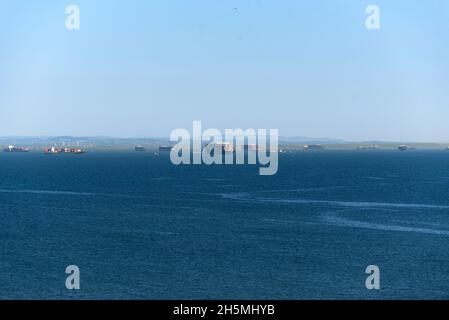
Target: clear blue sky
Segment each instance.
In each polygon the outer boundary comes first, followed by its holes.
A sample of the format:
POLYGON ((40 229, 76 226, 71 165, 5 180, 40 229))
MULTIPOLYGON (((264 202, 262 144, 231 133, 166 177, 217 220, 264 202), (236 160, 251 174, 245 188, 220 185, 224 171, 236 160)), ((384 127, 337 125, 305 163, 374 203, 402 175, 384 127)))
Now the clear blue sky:
POLYGON ((418 1, 362 0, 131 0, 73 0, 69 1, 53 0, 27 1, 0 0, 0 135, 105 135, 129 137, 167 136, 177 127, 190 128, 193 120, 202 120, 205 126, 219 128, 278 128, 283 136, 331 137, 352 140, 380 139, 384 140, 449 141, 449 0, 418 1), (381 8, 381 31, 370 31, 365 28, 365 7, 374 3, 381 8), (65 27, 65 6, 75 4, 81 8, 81 31, 68 31, 65 27))

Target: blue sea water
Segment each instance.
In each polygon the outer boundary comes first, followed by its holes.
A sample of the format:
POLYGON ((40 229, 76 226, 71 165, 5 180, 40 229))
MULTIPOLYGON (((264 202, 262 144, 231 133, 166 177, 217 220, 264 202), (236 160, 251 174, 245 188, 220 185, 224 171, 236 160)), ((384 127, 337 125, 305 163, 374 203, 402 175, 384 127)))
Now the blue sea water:
POLYGON ((68 155, 46 156, 40 153, 18 154, 0 154, 0 298, 5 299, 392 299, 449 299, 449 152, 439 151, 357 151, 324 151, 280 154, 279 173, 274 176, 259 176, 257 166, 173 166, 167 156, 156 156, 151 153, 92 152, 80 156, 68 155), (79 266, 81 273, 81 290, 71 292, 65 288, 65 267, 73 264, 79 266), (381 273, 381 290, 367 290, 365 268, 373 264, 379 266, 381 273))

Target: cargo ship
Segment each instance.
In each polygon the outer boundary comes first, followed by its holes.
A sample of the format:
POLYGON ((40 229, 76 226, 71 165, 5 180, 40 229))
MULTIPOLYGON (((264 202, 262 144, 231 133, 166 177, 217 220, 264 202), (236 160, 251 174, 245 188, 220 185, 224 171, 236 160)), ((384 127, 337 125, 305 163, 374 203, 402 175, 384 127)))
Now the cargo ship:
POLYGON ((137 152, 143 152, 147 151, 145 147, 140 145, 138 146, 137 146, 133 149, 137 152))
POLYGON ((159 146, 159 152, 171 152, 172 148, 172 146, 159 146))
POLYGON ((55 154, 65 153, 74 154, 82 154, 86 153, 86 151, 82 149, 78 148, 60 148, 52 147, 50 148, 44 148, 44 154, 50 155, 55 154))
POLYGON ((303 147, 303 151, 314 150, 324 150, 324 146, 322 145, 315 144, 311 144, 309 145, 304 145, 303 147))
POLYGON ((29 148, 15 147, 11 145, 7 147, 3 150, 3 152, 14 153, 20 153, 29 152, 30 150, 29 148))
POLYGON ((257 151, 259 150, 259 146, 256 144, 244 144, 242 147, 243 150, 246 151, 257 151))
POLYGON ((378 150, 381 148, 377 145, 362 145, 357 147, 357 150, 378 150))
POLYGON ((44 148, 44 154, 48 154, 46 155, 53 154, 58 154, 60 153, 60 149, 54 148, 56 147, 52 147, 50 148, 44 148))
POLYGON ((86 150, 79 148, 63 148, 62 151, 62 153, 78 154, 82 154, 86 153, 86 150))

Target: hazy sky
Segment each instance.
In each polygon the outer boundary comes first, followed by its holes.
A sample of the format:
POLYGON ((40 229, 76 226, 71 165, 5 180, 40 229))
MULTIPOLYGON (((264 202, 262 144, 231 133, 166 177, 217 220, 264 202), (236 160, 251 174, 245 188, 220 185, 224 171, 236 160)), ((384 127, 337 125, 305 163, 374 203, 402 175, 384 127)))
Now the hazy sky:
POLYGON ((192 120, 202 120, 204 126, 218 128, 278 128, 283 136, 297 135, 355 140, 381 139, 386 140, 449 141, 449 0, 417 1, 301 0, 73 0, 69 1, 53 0, 27 1, 0 0, 0 135, 105 135, 129 137, 168 136, 175 127, 191 128, 192 120), (81 31, 70 31, 65 28, 65 6, 77 4, 81 10, 81 31), (381 8, 381 30, 374 31, 365 29, 366 7, 372 3, 381 8))

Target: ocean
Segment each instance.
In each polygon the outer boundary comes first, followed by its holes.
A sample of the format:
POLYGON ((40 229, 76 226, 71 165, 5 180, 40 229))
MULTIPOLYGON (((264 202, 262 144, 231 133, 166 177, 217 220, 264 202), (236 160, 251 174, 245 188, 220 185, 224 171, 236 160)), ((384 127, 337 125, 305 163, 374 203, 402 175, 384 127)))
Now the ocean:
POLYGON ((82 155, 65 154, 48 156, 38 153, 18 154, 0 154, 0 299, 449 299, 449 151, 329 151, 280 153, 278 175, 261 177, 255 165, 195 165, 173 166, 166 155, 157 156, 150 152, 92 152, 82 155), (81 290, 66 290, 67 265, 76 265, 80 268, 81 290), (367 265, 380 267, 380 290, 366 290, 367 265))

